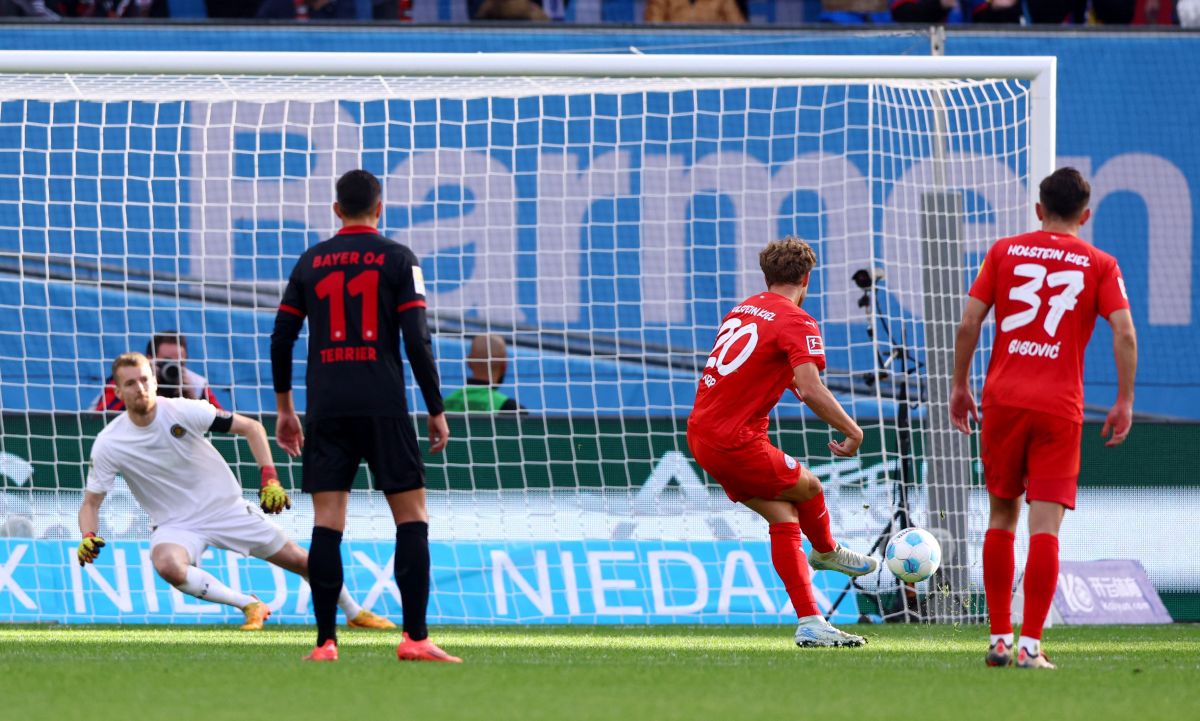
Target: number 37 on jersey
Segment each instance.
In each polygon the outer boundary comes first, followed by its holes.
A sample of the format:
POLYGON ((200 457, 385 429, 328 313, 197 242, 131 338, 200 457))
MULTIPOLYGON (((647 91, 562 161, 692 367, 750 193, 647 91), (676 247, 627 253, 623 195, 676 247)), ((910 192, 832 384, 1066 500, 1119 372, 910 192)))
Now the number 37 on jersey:
POLYGON ((1115 310, 1129 307, 1124 282, 1114 258, 1076 237, 1040 231, 1003 240, 992 247, 970 292, 971 296, 995 308, 999 346, 1017 355, 1056 359, 1060 357, 1081 358, 1097 317, 1106 317, 1115 310))

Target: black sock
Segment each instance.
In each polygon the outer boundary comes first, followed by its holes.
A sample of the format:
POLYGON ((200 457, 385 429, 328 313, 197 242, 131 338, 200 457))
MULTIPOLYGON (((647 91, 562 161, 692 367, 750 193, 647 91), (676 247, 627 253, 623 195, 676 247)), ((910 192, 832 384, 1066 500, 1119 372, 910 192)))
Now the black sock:
POLYGON ((430 585, 430 558, 428 542, 428 523, 417 521, 397 525, 396 531, 395 576, 403 607, 403 629, 412 640, 423 640, 428 637, 426 617, 430 585))
POLYGON ((326 527, 314 526, 308 560, 308 572, 312 595, 312 602, 318 630, 317 646, 321 646, 329 639, 336 641, 336 624, 337 602, 343 583, 343 566, 340 551, 342 532, 326 527))

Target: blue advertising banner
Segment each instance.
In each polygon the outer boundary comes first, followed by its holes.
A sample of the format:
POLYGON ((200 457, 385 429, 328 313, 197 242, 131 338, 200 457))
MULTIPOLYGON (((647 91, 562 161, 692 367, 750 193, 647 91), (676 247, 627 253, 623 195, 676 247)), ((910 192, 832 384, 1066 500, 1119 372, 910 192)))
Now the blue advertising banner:
MULTIPOLYGON (((430 624, 518 623, 593 624, 622 623, 794 623, 796 616, 771 564, 768 542, 711 542, 581 541, 515 543, 497 542, 435 542, 431 544, 433 583, 428 609, 430 624)), ((234 623, 242 617, 235 608, 199 601, 172 588, 154 574, 148 542, 109 542, 96 563, 81 568, 75 558, 75 542, 63 541, 0 539, 0 622, 119 623, 234 623)), ((259 560, 210 549, 202 560, 202 567, 235 589, 258 596, 273 609, 272 622, 312 623, 309 586, 300 578, 259 560)), ((393 542, 347 541, 342 546, 346 585, 359 603, 374 612, 397 619, 401 616, 400 596, 393 578, 393 542)), ((817 600, 824 612, 846 583, 844 576, 830 571, 813 574, 817 600)), ((830 619, 836 623, 853 623, 860 620, 856 598, 852 592, 841 601, 830 619)))

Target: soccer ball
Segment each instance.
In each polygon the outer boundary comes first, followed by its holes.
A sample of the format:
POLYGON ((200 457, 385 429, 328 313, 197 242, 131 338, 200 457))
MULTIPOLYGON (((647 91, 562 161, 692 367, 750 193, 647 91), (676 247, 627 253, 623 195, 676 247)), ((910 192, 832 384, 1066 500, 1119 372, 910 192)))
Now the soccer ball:
POLYGON ((940 545, 934 536, 927 531, 917 528, 910 528, 893 535, 886 548, 885 561, 888 568, 901 582, 916 583, 926 580, 938 569, 941 559, 940 545))

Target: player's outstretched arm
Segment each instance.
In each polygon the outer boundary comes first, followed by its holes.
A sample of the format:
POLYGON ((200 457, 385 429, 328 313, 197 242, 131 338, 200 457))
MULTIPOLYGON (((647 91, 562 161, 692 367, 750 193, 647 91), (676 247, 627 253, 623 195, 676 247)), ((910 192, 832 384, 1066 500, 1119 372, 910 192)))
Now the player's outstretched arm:
POLYGON ((863 438, 863 431, 844 409, 833 394, 823 383, 816 365, 812 363, 803 363, 793 368, 793 377, 795 393, 799 399, 811 408, 816 415, 845 436, 844 440, 840 442, 831 441, 828 446, 836 456, 850 457, 856 454, 863 438))
POLYGON ((1107 415, 1105 423, 1101 431, 1102 438, 1111 435, 1105 445, 1111 447, 1121 444, 1129 434, 1132 424, 1134 385, 1137 363, 1137 344, 1136 333, 1130 311, 1125 308, 1111 313, 1108 319, 1113 331, 1113 350, 1118 373, 1118 392, 1117 399, 1107 415))
POLYGON ((291 507, 290 499, 280 484, 271 454, 267 435, 264 427, 258 420, 234 413, 229 431, 246 438, 261 475, 261 485, 259 494, 261 509, 267 513, 276 514, 291 507))
POLYGON ((273 467, 274 463, 270 450, 267 434, 263 425, 258 420, 235 413, 232 416, 229 432, 242 436, 246 439, 256 462, 260 468, 273 467))
POLYGON ((107 494, 90 491, 85 491, 83 500, 78 516, 78 522, 83 539, 77 548, 77 557, 81 566, 94 561, 98 556, 101 550, 106 544, 103 538, 98 536, 99 510, 107 494))
POLYGON ((961 432, 969 434, 971 430, 970 422, 980 423, 979 411, 968 383, 971 360, 978 345, 982 324, 990 309, 989 305, 974 297, 969 297, 956 335, 954 367, 950 403, 951 422, 961 432))

